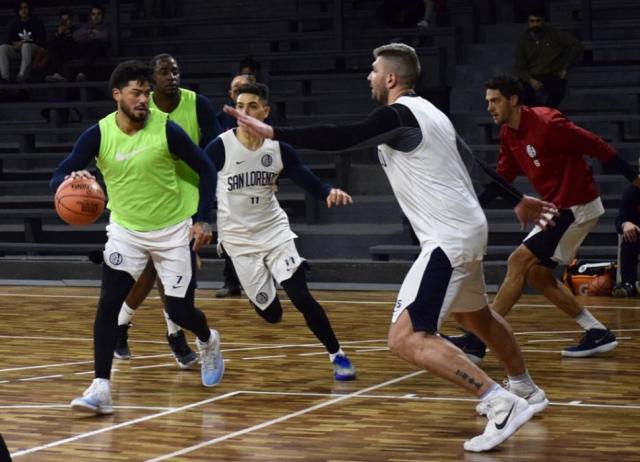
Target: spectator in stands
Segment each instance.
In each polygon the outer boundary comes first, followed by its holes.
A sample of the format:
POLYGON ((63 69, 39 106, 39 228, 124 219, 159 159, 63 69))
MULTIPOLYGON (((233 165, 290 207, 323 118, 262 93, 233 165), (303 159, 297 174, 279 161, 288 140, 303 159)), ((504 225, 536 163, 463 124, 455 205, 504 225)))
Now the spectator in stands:
POLYGON ((48 45, 48 49, 50 64, 50 74, 46 76, 45 80, 49 82, 63 82, 68 80, 64 75, 64 65, 66 61, 77 57, 77 45, 73 37, 76 28, 73 24, 74 13, 69 9, 62 9, 60 12, 60 21, 53 36, 48 45))
POLYGON ((78 46, 78 54, 84 61, 81 69, 75 79, 79 81, 90 80, 95 80, 98 76, 95 70, 95 61, 106 56, 109 46, 109 32, 107 27, 104 23, 104 17, 105 9, 100 5, 95 5, 90 8, 88 21, 73 33, 73 37, 78 46))
POLYGON ((515 57, 516 73, 523 83, 524 93, 523 103, 531 107, 542 105, 555 108, 559 106, 566 93, 568 69, 581 59, 583 48, 582 44, 570 34, 559 31, 545 23, 544 13, 540 11, 532 11, 528 17, 528 28, 516 42, 515 57))
POLYGON ((20 65, 18 73, 16 77, 16 82, 24 82, 30 77, 34 62, 40 54, 45 53, 46 43, 46 32, 43 22, 38 18, 33 15, 33 9, 30 2, 22 0, 18 5, 15 11, 18 17, 9 25, 7 38, 7 42, 0 46, 0 82, 8 82, 10 79, 10 74, 9 59, 20 59, 20 65))
POLYGON ((638 296, 640 284, 638 281, 638 256, 640 252, 640 189, 632 185, 626 188, 622 197, 618 214, 615 223, 616 229, 620 237, 619 241, 618 262, 618 269, 620 277, 620 281, 613 289, 612 294, 616 297, 621 297, 638 296))

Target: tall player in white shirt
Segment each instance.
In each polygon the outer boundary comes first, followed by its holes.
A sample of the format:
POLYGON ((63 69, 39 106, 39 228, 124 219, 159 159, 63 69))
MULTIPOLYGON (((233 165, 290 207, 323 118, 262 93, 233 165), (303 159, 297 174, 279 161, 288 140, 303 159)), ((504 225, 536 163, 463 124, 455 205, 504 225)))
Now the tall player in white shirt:
MULTIPOLYGON (((320 181, 300 160, 297 154, 289 145, 263 138, 242 127, 225 132, 207 146, 206 151, 215 163, 218 170, 217 198, 218 202, 217 217, 218 242, 231 258, 242 287, 258 314, 269 323, 278 323, 282 316, 282 308, 276 293, 274 279, 281 285, 294 305, 303 315, 308 326, 328 351, 336 380, 351 380, 355 378, 355 369, 341 348, 324 310, 308 291, 304 269, 305 259, 300 256, 293 241, 297 236, 291 231, 287 215, 281 207, 274 193, 277 179, 282 172, 320 200, 326 200, 327 206, 351 204, 351 197, 343 191, 320 181)), ((236 107, 239 112, 264 121, 269 114, 267 86, 257 83, 248 83, 240 87, 236 107)))
MULTIPOLYGON (((478 396, 489 419, 484 433, 464 443, 465 450, 477 452, 489 450, 505 440, 548 403, 543 391, 536 386, 528 375, 519 346, 508 324, 489 309, 482 269, 482 261, 487 241, 487 222, 478 202, 468 173, 456 147, 456 133, 449 119, 430 103, 414 94, 413 88, 420 74, 420 64, 414 49, 404 44, 390 44, 374 49, 375 60, 368 78, 374 99, 383 105, 361 122, 339 126, 319 126, 299 128, 273 128, 231 108, 225 108, 226 112, 237 117, 239 125, 261 136, 317 149, 338 150, 355 146, 378 145, 380 160, 398 201, 420 241, 422 251, 405 278, 399 293, 389 332, 389 345, 392 352, 412 364, 428 370, 478 396), (504 365, 510 380, 508 390, 501 388, 457 348, 437 334, 441 323, 450 311, 462 325, 484 340, 504 365), (534 395, 538 398, 533 406, 520 396, 534 395)), ((552 205, 524 196, 500 183, 504 197, 509 196, 520 221, 528 221, 552 205)))

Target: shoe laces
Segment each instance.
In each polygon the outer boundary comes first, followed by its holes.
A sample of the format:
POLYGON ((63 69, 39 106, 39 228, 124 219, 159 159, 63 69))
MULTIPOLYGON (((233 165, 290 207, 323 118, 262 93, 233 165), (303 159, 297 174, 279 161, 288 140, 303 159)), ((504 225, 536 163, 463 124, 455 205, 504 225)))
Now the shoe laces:
POLYGON ((349 369, 352 367, 350 361, 347 357, 342 355, 337 355, 332 363, 342 369, 349 369))
POLYGON ((207 369, 215 369, 215 343, 214 338, 212 333, 209 341, 204 346, 202 350, 201 359, 203 366, 207 369))

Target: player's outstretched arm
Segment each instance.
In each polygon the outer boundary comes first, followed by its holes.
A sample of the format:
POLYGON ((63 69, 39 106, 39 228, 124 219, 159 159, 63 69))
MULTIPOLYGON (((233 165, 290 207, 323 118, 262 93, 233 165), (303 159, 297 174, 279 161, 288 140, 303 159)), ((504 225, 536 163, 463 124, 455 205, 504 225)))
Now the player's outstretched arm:
POLYGON ((559 215, 557 208, 554 204, 529 196, 523 194, 522 198, 513 209, 520 224, 522 229, 524 229, 528 223, 534 223, 544 229, 549 226, 554 226, 553 217, 559 215))
POLYGON ((330 208, 334 205, 338 206, 341 205, 347 205, 353 202, 352 198, 349 194, 338 188, 332 188, 329 193, 326 199, 327 207, 330 208))
POLYGON ((259 137, 270 139, 273 139, 274 135, 274 131, 271 126, 243 113, 232 107, 227 105, 224 105, 223 109, 225 113, 236 118, 239 126, 249 130, 259 137))
POLYGON ((94 125, 83 132, 76 142, 71 152, 57 167, 52 176, 50 183, 50 189, 55 192, 62 182, 70 178, 83 178, 96 179, 86 168, 98 155, 100 143, 100 131, 98 125, 94 125))

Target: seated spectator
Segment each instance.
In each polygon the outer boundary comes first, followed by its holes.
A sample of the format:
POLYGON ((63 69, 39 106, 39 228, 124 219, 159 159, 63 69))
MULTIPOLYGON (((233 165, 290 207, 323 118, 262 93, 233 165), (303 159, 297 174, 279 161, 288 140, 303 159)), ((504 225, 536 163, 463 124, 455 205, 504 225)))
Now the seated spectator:
POLYGON ((640 284, 638 282, 638 257, 640 250, 640 189, 630 184, 625 190, 622 197, 618 215, 615 222, 616 229, 620 237, 619 241, 618 258, 618 269, 620 281, 613 289, 612 294, 616 297, 626 297, 638 295, 638 291, 640 284))
POLYGON ((73 24, 74 13, 69 9, 62 9, 60 12, 60 21, 54 34, 49 42, 48 47, 50 74, 46 76, 45 80, 49 82, 63 82, 68 80, 64 75, 64 65, 66 61, 77 57, 77 45, 73 37, 76 28, 73 24))
POLYGON ((523 103, 531 107, 544 106, 558 108, 566 93, 568 68, 581 59, 583 48, 582 44, 570 34, 559 31, 544 23, 544 13, 533 11, 528 17, 528 28, 518 40, 516 44, 515 55, 516 74, 522 80, 525 92, 523 103))
POLYGON ((109 32, 107 26, 103 23, 104 19, 104 8, 99 5, 93 5, 90 10, 88 21, 73 33, 73 38, 77 44, 79 56, 84 59, 83 65, 80 72, 77 75, 76 80, 80 81, 97 79, 95 68, 95 63, 97 59, 106 57, 109 45, 109 32))
POLYGON ((0 83, 7 83, 10 79, 10 74, 9 59, 20 59, 20 65, 18 73, 16 77, 16 82, 23 82, 30 78, 34 62, 38 56, 45 56, 46 42, 46 31, 43 23, 39 18, 32 16, 33 10, 30 2, 23 0, 18 5, 16 10, 17 18, 9 26, 6 44, 0 45, 0 83))

